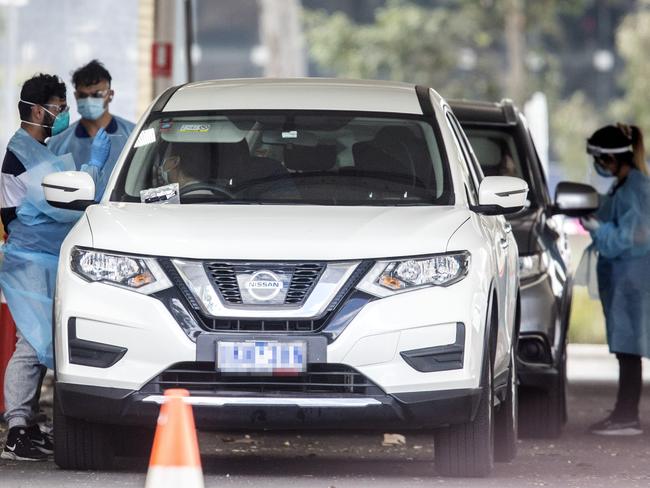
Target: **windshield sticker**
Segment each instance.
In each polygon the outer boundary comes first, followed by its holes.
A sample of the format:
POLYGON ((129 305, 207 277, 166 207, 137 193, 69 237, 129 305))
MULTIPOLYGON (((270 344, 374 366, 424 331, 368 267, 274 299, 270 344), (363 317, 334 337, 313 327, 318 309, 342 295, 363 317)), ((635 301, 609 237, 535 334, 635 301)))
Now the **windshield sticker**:
POLYGON ((291 130, 293 131, 283 131, 282 134, 282 138, 285 139, 294 139, 298 138, 298 134, 296 130, 291 130))
POLYGON ((178 131, 181 133, 207 133, 210 129, 210 124, 183 124, 178 131))
POLYGON ((154 128, 144 129, 139 135, 134 145, 134 148, 145 146, 156 142, 156 136, 154 128))
POLYGON ((140 198, 142 203, 149 204, 180 204, 179 183, 173 183, 160 187, 147 189, 140 191, 140 198))
POLYGON ((160 132, 168 132, 172 129, 173 123, 173 119, 162 119, 160 122, 160 132))

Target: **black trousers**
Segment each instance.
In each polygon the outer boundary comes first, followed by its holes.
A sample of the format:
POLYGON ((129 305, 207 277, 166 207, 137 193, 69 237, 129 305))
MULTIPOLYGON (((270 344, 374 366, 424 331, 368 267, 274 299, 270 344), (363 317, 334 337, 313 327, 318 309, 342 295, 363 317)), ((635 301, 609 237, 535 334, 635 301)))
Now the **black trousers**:
POLYGON ((642 388, 642 368, 641 357, 637 355, 621 353, 617 353, 616 356, 619 362, 619 382, 617 398, 615 409, 612 413, 612 418, 621 421, 636 420, 639 416, 639 406, 642 388))

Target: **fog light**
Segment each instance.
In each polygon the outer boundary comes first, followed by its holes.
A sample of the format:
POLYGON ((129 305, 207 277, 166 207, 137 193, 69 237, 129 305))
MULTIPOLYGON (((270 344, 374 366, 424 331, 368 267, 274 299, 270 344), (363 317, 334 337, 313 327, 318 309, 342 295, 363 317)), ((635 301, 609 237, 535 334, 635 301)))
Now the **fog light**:
POLYGON ((520 360, 530 363, 536 363, 551 364, 551 356, 550 347, 544 337, 537 336, 531 337, 520 337, 518 344, 518 355, 520 360))

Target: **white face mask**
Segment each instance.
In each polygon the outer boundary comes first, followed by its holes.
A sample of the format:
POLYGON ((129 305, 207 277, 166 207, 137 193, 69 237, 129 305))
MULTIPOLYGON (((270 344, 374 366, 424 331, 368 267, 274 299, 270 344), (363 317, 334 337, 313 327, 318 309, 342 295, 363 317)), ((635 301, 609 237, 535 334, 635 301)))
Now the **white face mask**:
POLYGON ((82 99, 77 99, 77 108, 80 115, 83 119, 90 120, 97 120, 102 117, 105 112, 104 102, 104 98, 87 97, 82 99))

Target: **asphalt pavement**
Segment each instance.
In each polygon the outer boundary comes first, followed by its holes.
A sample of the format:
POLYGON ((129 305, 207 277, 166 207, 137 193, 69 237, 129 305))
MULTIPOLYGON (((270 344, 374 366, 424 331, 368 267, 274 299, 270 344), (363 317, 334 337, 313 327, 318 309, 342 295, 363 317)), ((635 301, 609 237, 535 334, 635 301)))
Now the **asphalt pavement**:
MULTIPOLYGON (((277 487, 404 487, 437 486, 464 487, 582 487, 586 488, 613 487, 650 487, 650 402, 646 396, 642 401, 641 416, 646 431, 642 436, 623 438, 593 436, 586 432, 587 426, 603 417, 612 406, 616 390, 617 363, 602 346, 571 346, 569 351, 569 376, 570 380, 569 421, 561 438, 549 441, 519 440, 519 456, 510 464, 497 464, 491 477, 484 479, 446 479, 436 475, 433 465, 433 444, 431 436, 404 433, 405 445, 382 446, 383 435, 287 433, 261 434, 203 433, 199 437, 206 486, 277 487)), ((58 469, 53 462, 29 463, 0 460, 0 487, 32 487, 145 486, 146 460, 126 462, 115 472, 67 472, 58 469)), ((4 444, 5 426, 0 426, 0 443, 4 444)), ((650 362, 644 361, 646 376, 650 377, 650 362)))

